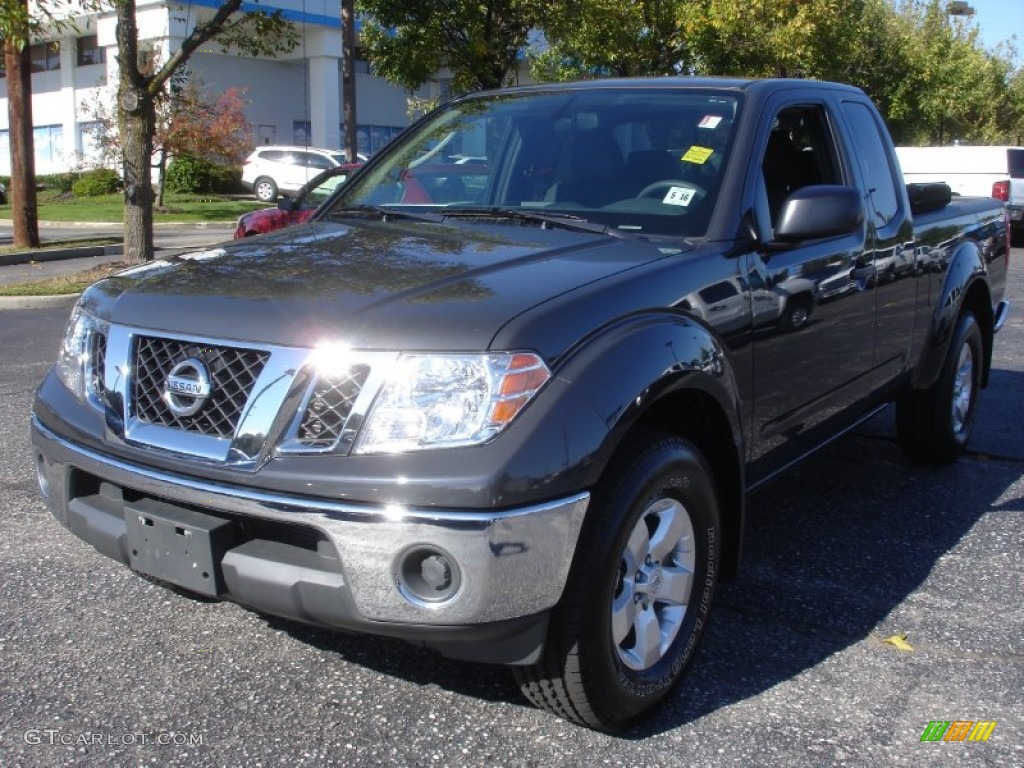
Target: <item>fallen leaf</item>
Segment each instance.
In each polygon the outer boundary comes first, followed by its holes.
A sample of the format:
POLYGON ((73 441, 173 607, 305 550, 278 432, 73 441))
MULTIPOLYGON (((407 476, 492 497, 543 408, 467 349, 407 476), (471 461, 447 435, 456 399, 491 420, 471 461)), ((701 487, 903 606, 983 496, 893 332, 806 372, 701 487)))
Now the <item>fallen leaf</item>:
POLYGON ((912 652, 914 650, 912 645, 907 640, 907 634, 895 634, 883 640, 884 643, 892 645, 902 651, 912 652))

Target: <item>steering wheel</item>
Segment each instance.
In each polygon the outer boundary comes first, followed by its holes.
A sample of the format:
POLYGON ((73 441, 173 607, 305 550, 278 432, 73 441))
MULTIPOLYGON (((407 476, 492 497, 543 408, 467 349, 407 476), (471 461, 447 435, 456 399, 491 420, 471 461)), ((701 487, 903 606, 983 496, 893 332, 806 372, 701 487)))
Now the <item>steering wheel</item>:
POLYGON ((677 179, 664 179, 649 184, 637 193, 636 198, 655 197, 652 193, 661 190, 668 190, 674 187, 680 188, 686 191, 690 197, 684 202, 677 203, 685 208, 694 198, 698 199, 702 198, 706 195, 706 191, 701 187, 691 182, 677 179))

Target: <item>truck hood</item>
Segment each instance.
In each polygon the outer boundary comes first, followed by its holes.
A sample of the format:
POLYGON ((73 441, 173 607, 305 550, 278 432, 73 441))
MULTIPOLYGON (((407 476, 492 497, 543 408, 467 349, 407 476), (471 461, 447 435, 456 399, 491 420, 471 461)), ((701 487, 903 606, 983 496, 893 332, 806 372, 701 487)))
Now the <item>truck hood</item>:
POLYGON ((522 313, 557 296, 666 256, 658 247, 646 241, 558 229, 544 229, 504 223, 446 223, 361 221, 347 224, 318 222, 140 265, 93 285, 82 298, 83 308, 111 322, 153 330, 234 340, 305 347, 327 340, 339 340, 354 348, 424 350, 486 350, 501 327, 522 313))

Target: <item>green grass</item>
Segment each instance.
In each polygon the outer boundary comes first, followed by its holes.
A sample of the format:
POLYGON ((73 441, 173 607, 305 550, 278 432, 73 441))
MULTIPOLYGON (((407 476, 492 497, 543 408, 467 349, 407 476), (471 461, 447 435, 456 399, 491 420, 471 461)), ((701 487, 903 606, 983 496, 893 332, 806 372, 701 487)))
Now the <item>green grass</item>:
MULTIPOLYGON (((268 206, 255 200, 222 198, 217 196, 208 196, 168 194, 165 198, 165 208, 154 212, 155 223, 222 222, 234 222, 241 214, 268 206)), ((38 220, 43 221, 70 222, 119 222, 123 220, 124 202, 121 194, 65 199, 53 192, 41 192, 38 196, 38 220)), ((0 210, 0 218, 5 213, 9 214, 9 206, 3 206, 0 210)))

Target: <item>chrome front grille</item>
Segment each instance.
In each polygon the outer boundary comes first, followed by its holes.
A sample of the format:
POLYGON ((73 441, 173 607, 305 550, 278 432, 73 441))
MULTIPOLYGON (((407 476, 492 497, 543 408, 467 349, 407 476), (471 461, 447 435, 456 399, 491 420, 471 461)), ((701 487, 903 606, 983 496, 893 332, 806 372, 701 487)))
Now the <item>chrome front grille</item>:
POLYGON ((369 374, 370 368, 365 365, 354 365, 342 373, 330 375, 323 374, 317 377, 307 401, 297 434, 298 443, 311 448, 326 449, 335 445, 341 436, 356 400, 369 374))
POLYGON ((103 388, 107 342, 107 337, 105 333, 96 331, 91 334, 89 341, 89 354, 90 360, 89 379, 89 392, 92 397, 100 398, 103 388))
POLYGON ((175 428, 211 437, 232 438, 254 385, 269 357, 269 353, 259 350, 218 345, 208 345, 182 340, 138 335, 135 344, 132 400, 134 417, 144 423, 175 428), (166 380, 173 367, 188 358, 199 358, 209 370, 213 390, 202 408, 194 415, 182 417, 172 412, 165 399, 166 380))

